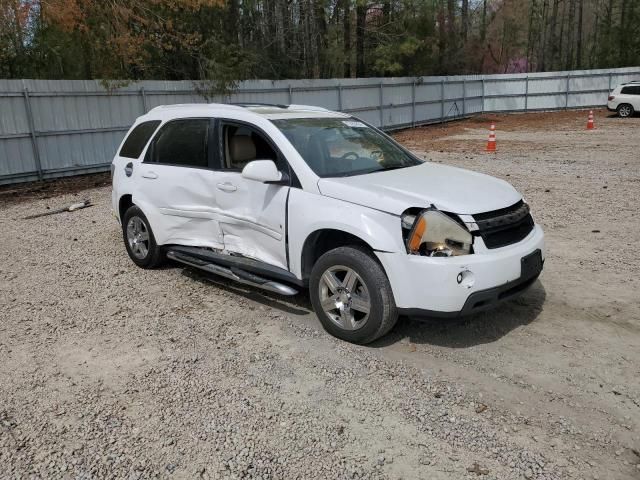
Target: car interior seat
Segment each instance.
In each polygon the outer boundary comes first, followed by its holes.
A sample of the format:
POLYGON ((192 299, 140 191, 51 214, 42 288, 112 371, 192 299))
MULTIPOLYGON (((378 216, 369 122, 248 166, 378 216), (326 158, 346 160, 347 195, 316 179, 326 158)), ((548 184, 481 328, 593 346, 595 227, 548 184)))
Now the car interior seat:
POLYGON ((233 135, 229 141, 229 159, 230 165, 227 166, 230 168, 237 168, 242 169, 248 163, 256 159, 256 146, 251 136, 245 135, 233 135))

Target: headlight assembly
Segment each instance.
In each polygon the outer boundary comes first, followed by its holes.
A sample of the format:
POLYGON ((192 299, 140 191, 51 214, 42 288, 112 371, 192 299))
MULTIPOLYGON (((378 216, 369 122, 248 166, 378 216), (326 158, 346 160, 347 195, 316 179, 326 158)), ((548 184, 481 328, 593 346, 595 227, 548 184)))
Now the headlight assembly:
POLYGON ((406 240, 407 249, 410 254, 424 255, 434 257, 453 256, 470 254, 473 241, 471 233, 453 219, 438 210, 429 209, 422 211, 419 215, 406 214, 402 216, 402 222, 403 228, 410 224, 410 230, 406 240))

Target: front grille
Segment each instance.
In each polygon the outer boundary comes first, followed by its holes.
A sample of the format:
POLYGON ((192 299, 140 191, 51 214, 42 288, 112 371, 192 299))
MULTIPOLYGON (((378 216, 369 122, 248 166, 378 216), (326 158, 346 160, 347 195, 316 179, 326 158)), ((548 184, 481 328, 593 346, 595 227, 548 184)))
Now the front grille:
POLYGON ((512 206, 498 210, 472 215, 479 229, 473 233, 482 237, 487 248, 492 249, 502 247, 516 243, 522 240, 532 231, 534 224, 528 205, 521 200, 512 206))

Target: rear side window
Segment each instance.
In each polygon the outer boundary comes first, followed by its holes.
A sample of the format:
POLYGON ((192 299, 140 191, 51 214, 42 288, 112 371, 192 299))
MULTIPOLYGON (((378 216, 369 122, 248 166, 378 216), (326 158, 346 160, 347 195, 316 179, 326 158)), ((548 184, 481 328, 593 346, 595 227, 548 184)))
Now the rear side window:
POLYGON ((172 121, 163 126, 154 139, 152 144, 149 158, 149 162, 173 165, 195 167, 208 167, 208 144, 210 119, 185 119, 172 121))
POLYGON ((622 88, 621 93, 624 94, 636 95, 640 95, 640 86, 627 86, 622 88))
POLYGON ((141 123, 134 128, 125 141, 120 151, 119 155, 122 157, 137 159, 140 155, 153 133, 161 122, 159 121, 150 121, 141 123))

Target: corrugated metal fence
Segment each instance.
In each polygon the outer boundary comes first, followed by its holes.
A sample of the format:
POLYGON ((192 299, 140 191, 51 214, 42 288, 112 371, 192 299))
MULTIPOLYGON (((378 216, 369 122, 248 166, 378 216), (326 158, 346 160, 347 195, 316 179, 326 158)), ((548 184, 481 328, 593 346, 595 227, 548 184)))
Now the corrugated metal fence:
MULTIPOLYGON (((617 85, 633 79, 640 79, 640 67, 620 69, 522 74, 439 77, 335 79, 275 81, 258 80, 242 82, 237 91, 228 97, 212 100, 224 102, 256 102, 286 104, 310 104, 351 113, 387 130, 445 121, 482 112, 551 110, 605 105, 609 91, 617 85)), ((109 93, 98 81, 0 80, 0 184, 5 184, 107 170, 118 145, 134 119, 157 105, 206 101, 190 81, 147 81, 134 83, 109 93)))

